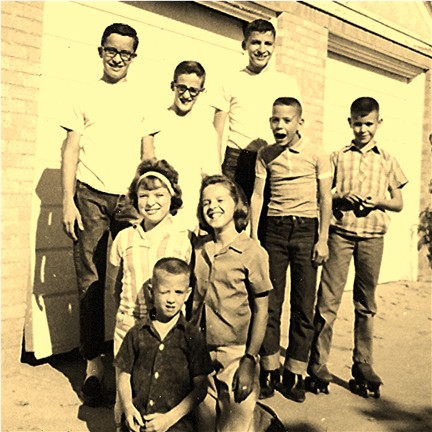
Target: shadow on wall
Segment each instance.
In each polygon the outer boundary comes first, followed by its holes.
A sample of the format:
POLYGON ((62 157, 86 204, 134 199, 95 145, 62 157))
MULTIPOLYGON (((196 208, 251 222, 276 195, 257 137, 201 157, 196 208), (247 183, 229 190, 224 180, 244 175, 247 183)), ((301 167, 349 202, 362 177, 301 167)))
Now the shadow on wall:
MULTIPOLYGON (((44 358, 54 354, 65 353, 79 346, 79 300, 73 261, 72 242, 63 231, 62 224, 62 198, 60 169, 46 168, 40 178, 35 191, 40 204, 34 240, 34 279, 28 298, 28 303, 25 327, 25 351, 34 353, 36 359, 44 358)), ((112 316, 113 306, 111 301, 106 308, 108 313, 112 316)))

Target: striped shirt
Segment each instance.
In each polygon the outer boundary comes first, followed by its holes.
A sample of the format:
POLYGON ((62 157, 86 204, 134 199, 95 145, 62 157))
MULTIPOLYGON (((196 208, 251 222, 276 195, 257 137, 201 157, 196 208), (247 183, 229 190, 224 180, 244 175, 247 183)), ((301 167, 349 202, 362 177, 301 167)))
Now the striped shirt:
MULTIPOLYGON (((360 150, 353 142, 351 144, 331 154, 331 160, 334 171, 333 187, 338 194, 343 195, 350 192, 355 193, 364 198, 370 195, 379 199, 385 199, 390 191, 401 188, 406 184, 407 180, 396 159, 383 149, 378 147, 374 142, 360 150)), ((349 209, 333 208, 333 216, 331 224, 335 231, 345 234, 368 238, 383 236, 387 231, 390 221, 388 214, 382 209, 367 209, 357 208, 349 209)))
POLYGON ((121 230, 113 242, 109 261, 115 266, 123 265, 122 289, 120 299, 119 311, 140 319, 147 315, 148 307, 148 298, 147 285, 151 278, 154 265, 161 257, 176 257, 190 262, 192 248, 190 241, 190 234, 188 230, 178 227, 174 222, 172 217, 169 216, 147 233, 140 224, 121 230))
POLYGON ((270 201, 268 207, 268 216, 292 216, 316 218, 319 214, 318 197, 318 187, 317 180, 330 178, 332 174, 329 156, 324 150, 322 146, 312 144, 306 140, 302 139, 291 147, 275 144, 262 148, 258 154, 255 173, 257 178, 265 179, 269 176, 271 192, 270 201))

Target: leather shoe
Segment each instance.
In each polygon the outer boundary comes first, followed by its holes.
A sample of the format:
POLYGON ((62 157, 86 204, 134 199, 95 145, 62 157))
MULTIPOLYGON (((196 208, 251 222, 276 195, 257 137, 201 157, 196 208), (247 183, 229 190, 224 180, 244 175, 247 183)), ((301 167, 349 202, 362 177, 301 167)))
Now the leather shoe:
POLYGON ((300 403, 305 401, 306 395, 304 383, 302 375, 296 374, 284 368, 282 382, 279 388, 280 392, 287 398, 296 402, 300 403))
POLYGON ((280 374, 279 370, 270 370, 272 371, 261 370, 260 375, 260 390, 259 399, 264 399, 273 396, 275 388, 279 384, 280 380, 280 374))
POLYGON ((101 381, 95 376, 90 376, 86 378, 86 379, 82 387, 81 392, 81 397, 85 405, 93 407, 99 406, 103 404, 102 385, 101 381))

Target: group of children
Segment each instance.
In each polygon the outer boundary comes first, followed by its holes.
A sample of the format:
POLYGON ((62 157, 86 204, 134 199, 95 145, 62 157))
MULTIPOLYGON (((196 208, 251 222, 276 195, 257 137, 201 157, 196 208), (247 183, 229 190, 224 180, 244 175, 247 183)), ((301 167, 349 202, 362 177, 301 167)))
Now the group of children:
MULTIPOLYGON (((275 32, 271 23, 259 19, 248 26, 242 47, 249 53, 249 65, 236 79, 244 85, 232 87, 232 94, 224 93, 226 106, 216 106, 215 125, 219 140, 215 135, 191 137, 192 147, 176 152, 175 135, 186 142, 194 127, 185 122, 204 87, 205 73, 200 63, 188 61, 177 66, 171 86, 175 100, 158 123, 150 124, 143 140, 143 159, 129 188, 128 199, 139 218, 115 236, 110 253, 110 262, 118 268, 117 284, 118 302, 114 339, 117 394, 114 416, 119 430, 245 432, 254 430, 254 410, 258 398, 270 397, 276 389, 293 401, 304 402, 306 393, 304 378, 308 373, 310 390, 326 390, 332 376, 327 368, 333 327, 346 281, 350 260, 353 255, 356 268, 353 296, 355 311, 352 389, 364 395, 371 389, 378 397, 381 380, 372 370, 373 317, 376 313, 375 294, 383 248, 383 238, 389 223, 386 211, 401 211, 403 204, 401 190, 407 181, 395 159, 377 145, 374 137, 381 122, 378 103, 371 97, 358 98, 351 104, 349 122, 355 138, 349 145, 329 156, 321 146, 306 139, 301 132, 303 121, 301 99, 294 84, 282 92, 276 81, 263 100, 272 99, 259 108, 263 118, 271 109, 270 126, 275 144, 263 139, 258 131, 249 136, 243 133, 249 108, 246 80, 261 79, 268 84, 273 77, 262 77, 273 51, 275 32), (286 275, 290 264, 290 321, 288 342, 282 376, 280 372, 281 315, 286 289, 286 275), (221 137, 226 114, 229 118, 228 143, 220 175, 221 137), (317 296, 317 269, 321 264, 323 268, 317 296), (270 191, 268 201, 264 198, 267 183, 270 191), (214 413, 210 427, 207 413, 214 413), (175 118, 175 126, 169 127, 170 118, 175 118)), ((255 80, 254 96, 261 98, 261 85, 255 80)), ((117 47, 113 58, 127 56, 117 47)))

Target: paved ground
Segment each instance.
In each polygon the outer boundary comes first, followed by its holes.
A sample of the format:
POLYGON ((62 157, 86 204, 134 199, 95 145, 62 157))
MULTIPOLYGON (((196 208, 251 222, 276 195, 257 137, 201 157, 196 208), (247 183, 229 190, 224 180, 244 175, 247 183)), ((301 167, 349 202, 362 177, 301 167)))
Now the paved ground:
MULTIPOLYGON (((381 399, 364 399, 349 392, 347 383, 350 378, 352 329, 353 317, 350 292, 345 293, 338 322, 335 328, 334 346, 329 366, 335 377, 335 383, 331 385, 329 395, 307 393, 307 399, 302 405, 286 400, 279 393, 265 402, 275 410, 289 432, 355 431, 374 432, 409 432, 432 431, 432 396, 431 283, 398 282, 380 285, 378 291, 378 301, 379 313, 376 320, 375 353, 376 369, 384 381, 381 399)), ((84 371, 84 364, 77 354, 73 352, 67 355, 57 356, 44 363, 34 366, 22 363, 18 369, 7 359, 2 359, 2 431, 30 431, 57 432, 76 431, 109 432, 113 430, 112 411, 109 407, 91 408, 82 405, 77 395, 84 371)), ((113 372, 110 363, 111 359, 106 356, 107 372, 106 385, 112 392, 114 388, 113 372)))

